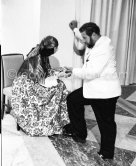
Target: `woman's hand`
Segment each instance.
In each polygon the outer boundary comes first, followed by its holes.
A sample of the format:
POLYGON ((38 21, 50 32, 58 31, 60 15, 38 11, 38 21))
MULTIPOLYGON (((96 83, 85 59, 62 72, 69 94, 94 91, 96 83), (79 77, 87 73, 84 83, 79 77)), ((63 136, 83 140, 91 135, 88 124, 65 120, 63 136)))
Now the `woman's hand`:
POLYGON ((72 74, 72 72, 73 68, 71 67, 65 67, 65 69, 66 77, 70 77, 72 74))
POLYGON ((59 72, 61 73, 57 73, 59 74, 57 75, 59 79, 62 78, 66 78, 66 73, 64 72, 59 72))
POLYGON ((62 78, 66 78, 71 76, 72 72, 72 68, 70 67, 56 67, 58 68, 53 68, 54 73, 53 74, 52 76, 54 76, 60 79, 62 78))
POLYGON ((60 72, 61 72, 65 69, 62 67, 55 67, 51 69, 55 70, 53 71, 60 72))

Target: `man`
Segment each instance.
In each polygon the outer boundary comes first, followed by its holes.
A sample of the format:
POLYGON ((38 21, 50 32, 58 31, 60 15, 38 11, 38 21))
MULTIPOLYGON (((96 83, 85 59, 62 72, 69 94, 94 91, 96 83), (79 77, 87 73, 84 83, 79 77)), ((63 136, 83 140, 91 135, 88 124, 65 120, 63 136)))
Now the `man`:
POLYGON ((103 159, 113 159, 114 155, 115 144, 116 134, 116 124, 114 119, 115 113, 116 103, 118 98, 121 94, 121 88, 118 77, 116 69, 116 64, 114 50, 111 41, 108 37, 100 35, 100 30, 98 26, 94 23, 91 22, 83 24, 78 31, 77 26, 77 22, 73 20, 70 24, 70 28, 74 31, 75 37, 75 42, 74 49, 76 53, 80 55, 84 55, 84 64, 82 68, 67 68, 67 73, 70 77, 71 74, 75 77, 79 78, 83 80, 83 87, 79 88, 68 95, 67 100, 67 104, 70 121, 70 123, 64 127, 64 135, 71 136, 75 141, 80 142, 85 142, 87 135, 87 131, 86 124, 84 116, 84 105, 91 105, 95 115, 97 121, 101 136, 101 144, 99 153, 103 159))

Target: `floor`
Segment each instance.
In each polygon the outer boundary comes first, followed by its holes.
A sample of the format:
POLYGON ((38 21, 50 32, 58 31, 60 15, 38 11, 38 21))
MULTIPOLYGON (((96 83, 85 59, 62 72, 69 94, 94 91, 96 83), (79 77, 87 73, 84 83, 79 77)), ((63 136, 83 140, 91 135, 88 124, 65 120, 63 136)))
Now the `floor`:
MULTIPOLYGON (((74 142, 71 138, 68 138, 63 136, 39 137, 30 137, 26 135, 21 131, 16 131, 16 124, 13 118, 7 113, 2 121, 2 133, 0 138, 2 143, 1 145, 2 155, 0 155, 1 165, 4 166, 110 166, 108 165, 115 166, 136 166, 136 116, 132 113, 127 111, 124 106, 123 109, 118 103, 117 105, 115 118, 117 125, 117 133, 115 154, 114 163, 105 162, 98 156, 96 152, 99 148, 100 139, 100 135, 96 120, 93 112, 90 106, 86 106, 85 114, 88 131, 88 135, 86 143, 83 144, 74 142)), ((135 98, 136 86, 132 85, 133 86, 123 87, 122 86, 123 92, 121 97, 130 103, 130 105, 133 104, 133 107, 136 111, 136 102, 135 98)))

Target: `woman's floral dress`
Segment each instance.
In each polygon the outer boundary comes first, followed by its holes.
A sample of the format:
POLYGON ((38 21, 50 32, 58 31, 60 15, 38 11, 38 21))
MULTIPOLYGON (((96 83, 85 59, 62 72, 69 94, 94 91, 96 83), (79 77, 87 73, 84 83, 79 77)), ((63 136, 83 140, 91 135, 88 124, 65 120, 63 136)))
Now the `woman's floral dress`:
POLYGON ((13 85, 11 103, 12 109, 11 114, 16 120, 19 125, 25 133, 31 136, 47 136, 55 134, 61 134, 62 132, 62 127, 68 123, 69 123, 69 119, 68 115, 66 102, 66 98, 69 92, 66 88, 65 84, 60 80, 58 80, 58 84, 56 86, 48 87, 41 86, 40 84, 36 83, 29 79, 25 75, 21 75, 14 80, 13 85))

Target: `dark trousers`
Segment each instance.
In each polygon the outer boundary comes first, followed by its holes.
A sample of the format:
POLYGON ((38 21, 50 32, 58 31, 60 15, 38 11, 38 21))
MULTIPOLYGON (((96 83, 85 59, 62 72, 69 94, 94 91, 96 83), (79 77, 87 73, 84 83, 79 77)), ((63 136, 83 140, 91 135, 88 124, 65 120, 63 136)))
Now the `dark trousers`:
POLYGON ((97 121, 101 136, 101 141, 100 152, 105 156, 109 157, 113 157, 114 153, 114 149, 116 136, 116 124, 114 119, 116 104, 118 97, 111 98, 105 99, 88 99, 83 97, 83 88, 79 88, 68 95, 67 100, 68 111, 70 120, 71 128, 72 126, 72 131, 79 137, 83 139, 86 139, 87 135, 87 130, 86 123, 84 115, 84 105, 91 105, 95 115, 97 121))

